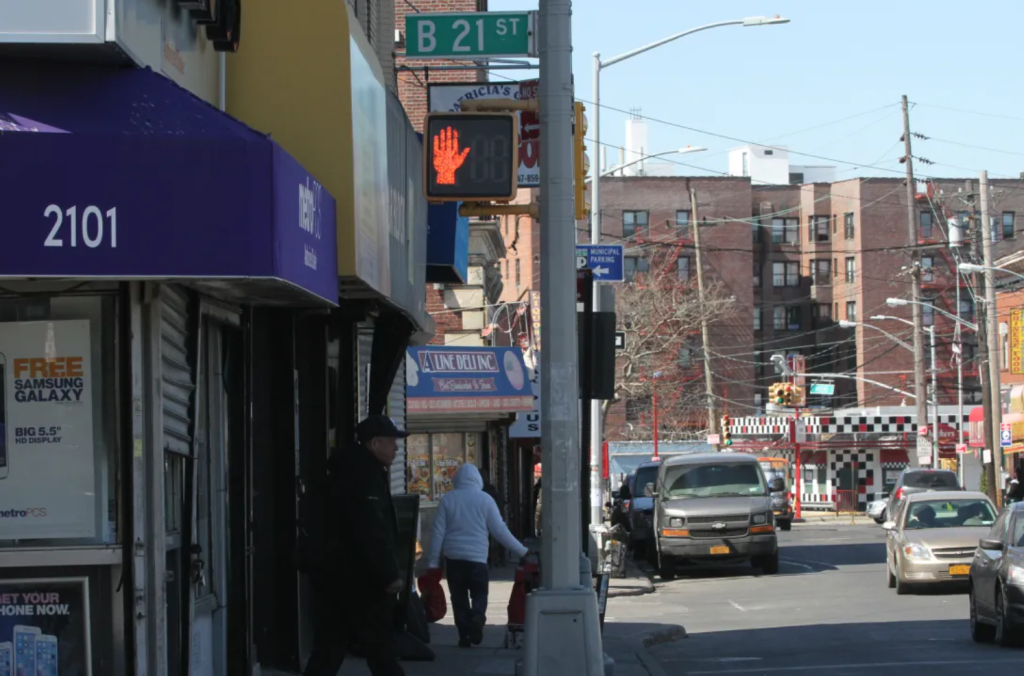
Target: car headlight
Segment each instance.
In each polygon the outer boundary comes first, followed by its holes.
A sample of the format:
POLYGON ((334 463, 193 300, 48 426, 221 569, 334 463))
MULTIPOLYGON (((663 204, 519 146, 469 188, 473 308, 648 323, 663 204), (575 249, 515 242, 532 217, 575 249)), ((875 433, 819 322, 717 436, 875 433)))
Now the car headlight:
POLYGON ((672 528, 681 528, 684 524, 684 519, 679 517, 673 517, 669 519, 669 526, 672 528))
POLYGON ((768 515, 764 513, 752 515, 751 520, 752 525, 762 525, 768 523, 768 515))
POLYGON ((931 557, 930 551, 923 545, 914 543, 903 546, 903 553, 907 558, 916 559, 930 559, 931 557))
POLYGON ((1013 565, 1009 565, 1007 572, 1007 584, 1018 587, 1024 587, 1024 567, 1013 565))

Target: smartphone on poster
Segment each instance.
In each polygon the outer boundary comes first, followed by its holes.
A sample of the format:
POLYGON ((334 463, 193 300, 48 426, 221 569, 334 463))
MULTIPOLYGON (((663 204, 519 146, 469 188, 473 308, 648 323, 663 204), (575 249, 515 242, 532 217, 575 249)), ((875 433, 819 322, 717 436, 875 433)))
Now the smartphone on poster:
POLYGON ((11 642, 0 642, 0 676, 12 676, 13 646, 11 642))
POLYGON ((35 676, 58 676, 58 640, 56 636, 44 634, 41 634, 36 637, 36 669, 35 676))
POLYGON ((6 358, 4 354, 0 352, 0 480, 7 478, 9 473, 9 462, 8 441, 6 431, 7 427, 6 410, 6 358))
POLYGON ((14 676, 36 676, 36 639, 41 633, 40 628, 21 625, 16 625, 13 629, 14 657, 14 676))

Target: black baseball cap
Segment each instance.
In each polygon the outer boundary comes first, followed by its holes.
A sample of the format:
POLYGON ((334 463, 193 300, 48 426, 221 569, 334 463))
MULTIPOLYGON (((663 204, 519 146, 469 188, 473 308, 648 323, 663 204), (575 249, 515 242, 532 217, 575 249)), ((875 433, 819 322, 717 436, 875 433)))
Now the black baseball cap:
POLYGON ((389 417, 385 415, 370 415, 364 419, 356 426, 355 431, 356 437, 359 442, 365 442, 377 437, 394 438, 405 438, 409 436, 408 432, 399 429, 389 417))

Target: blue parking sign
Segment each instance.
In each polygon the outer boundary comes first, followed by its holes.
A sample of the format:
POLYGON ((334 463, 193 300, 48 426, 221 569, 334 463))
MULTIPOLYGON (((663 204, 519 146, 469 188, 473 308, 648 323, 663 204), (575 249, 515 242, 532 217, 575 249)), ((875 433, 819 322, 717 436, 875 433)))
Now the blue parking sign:
POLYGON ((624 281, 623 258, 623 245, 594 245, 576 244, 577 269, 590 269, 593 273, 594 281, 603 282, 619 282, 624 281))

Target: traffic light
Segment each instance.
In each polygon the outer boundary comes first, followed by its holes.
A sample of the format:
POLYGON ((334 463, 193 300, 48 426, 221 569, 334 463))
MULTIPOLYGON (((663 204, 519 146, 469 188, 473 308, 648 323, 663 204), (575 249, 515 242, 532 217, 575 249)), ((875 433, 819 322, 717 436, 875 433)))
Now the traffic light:
POLYGON ((775 383, 769 387, 769 395, 770 401, 778 405, 782 405, 784 403, 784 399, 782 391, 784 383, 775 383))
POLYGON ((793 385, 790 383, 783 383, 782 393, 783 405, 787 407, 791 407, 793 403, 793 385))
POLYGON ((576 220, 586 219, 590 209, 586 199, 586 180, 590 166, 589 158, 586 153, 585 136, 587 129, 587 122, 584 104, 576 101, 575 106, 573 140, 576 220))
POLYGON ((731 446, 733 442, 731 438, 731 420, 729 415, 727 413, 721 417, 721 443, 725 446, 731 446))
POLYGON ((428 201, 439 202, 466 201, 510 201, 516 196, 518 185, 518 136, 519 122, 514 112, 482 113, 446 112, 428 114, 424 127, 424 193, 428 201))

